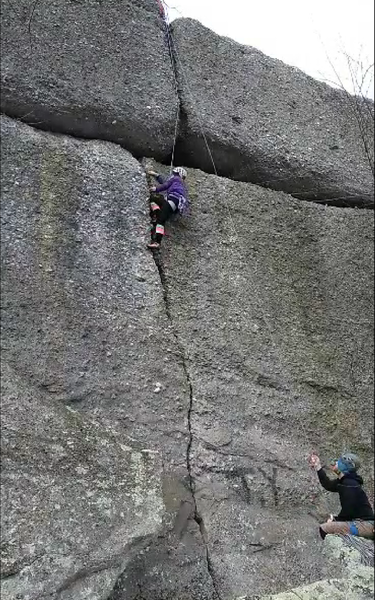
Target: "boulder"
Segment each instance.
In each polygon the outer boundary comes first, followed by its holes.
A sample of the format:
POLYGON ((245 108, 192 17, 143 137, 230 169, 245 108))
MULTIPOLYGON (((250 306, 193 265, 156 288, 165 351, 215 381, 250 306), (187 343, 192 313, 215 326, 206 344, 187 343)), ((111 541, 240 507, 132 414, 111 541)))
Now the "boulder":
MULTIPOLYGON (((356 450, 362 457, 367 492, 372 492, 373 420, 373 211, 326 207, 247 183, 236 182, 189 169, 188 180, 192 206, 190 219, 177 219, 169 227, 162 259, 171 316, 185 351, 192 392, 191 422, 192 442, 189 455, 198 513, 205 527, 211 571, 223 599, 244 595, 272 593, 331 577, 332 569, 322 554, 318 526, 330 512, 339 512, 338 496, 323 491, 307 464, 308 454, 315 448, 327 462, 344 449, 356 450)), ((340 567, 334 567, 338 578, 340 567)))
POLYGON ((105 600, 111 592, 118 578, 135 555, 144 549, 162 528, 164 512, 161 483, 162 463, 160 455, 152 450, 132 447, 126 438, 48 397, 25 381, 3 361, 2 366, 2 466, 1 474, 2 530, 2 580, 1 591, 3 600, 52 598, 56 600, 105 600))
POLYGON ((47 3, 38 2, 2 0, 1 23, 1 51, 2 55, 1 74, 2 94, 1 105, 2 111, 43 129, 71 134, 75 136, 115 141, 137 156, 153 156, 162 161, 169 157, 172 148, 178 102, 165 31, 156 0, 112 0, 104 2, 93 0, 78 2, 74 0, 52 0, 47 3))
POLYGON ((287 192, 299 198, 323 201, 343 206, 373 206, 374 106, 373 101, 352 97, 347 93, 317 81, 297 69, 265 55, 257 49, 239 44, 227 38, 219 36, 192 19, 177 19, 172 26, 176 67, 178 76, 182 118, 176 156, 180 162, 214 173, 211 154, 218 174, 237 180, 251 182, 270 188, 287 192))

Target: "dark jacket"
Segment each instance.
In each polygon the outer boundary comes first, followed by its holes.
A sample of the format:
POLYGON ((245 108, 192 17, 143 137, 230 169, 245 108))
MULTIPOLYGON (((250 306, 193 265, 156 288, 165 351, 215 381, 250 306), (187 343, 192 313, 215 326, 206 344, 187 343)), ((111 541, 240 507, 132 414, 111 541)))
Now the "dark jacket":
POLYGON ((338 493, 340 497, 341 511, 335 520, 340 521, 352 521, 356 519, 367 520, 374 520, 374 513, 366 494, 362 487, 363 483, 363 478, 356 473, 351 473, 345 474, 342 478, 338 478, 333 480, 329 478, 323 468, 318 471, 318 475, 320 482, 325 489, 329 491, 338 493))

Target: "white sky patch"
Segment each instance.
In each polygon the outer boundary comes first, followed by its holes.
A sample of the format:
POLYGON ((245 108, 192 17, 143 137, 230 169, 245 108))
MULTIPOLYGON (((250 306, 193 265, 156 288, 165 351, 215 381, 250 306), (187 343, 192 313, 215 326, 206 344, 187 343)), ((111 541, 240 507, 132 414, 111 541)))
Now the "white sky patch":
POLYGON ((346 54, 352 58, 352 70, 360 84, 364 75, 368 69, 362 88, 365 95, 374 99, 373 65, 374 61, 374 0, 298 0, 264 0, 257 2, 249 0, 168 0, 170 20, 183 16, 197 19, 204 25, 221 35, 229 37, 243 44, 255 47, 270 56, 297 67, 314 77, 340 86, 340 81, 348 91, 353 92, 357 86, 353 81, 346 54))

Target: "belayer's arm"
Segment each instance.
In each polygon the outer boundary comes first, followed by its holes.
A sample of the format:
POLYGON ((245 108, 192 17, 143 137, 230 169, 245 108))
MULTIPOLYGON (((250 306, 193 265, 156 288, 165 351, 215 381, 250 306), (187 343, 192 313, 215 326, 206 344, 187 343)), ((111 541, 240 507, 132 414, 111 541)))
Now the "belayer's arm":
POLYGON ((338 492, 338 486, 339 482, 338 479, 334 480, 331 480, 327 475, 323 468, 322 468, 317 472, 319 479, 319 480, 324 489, 328 491, 334 492, 338 492))

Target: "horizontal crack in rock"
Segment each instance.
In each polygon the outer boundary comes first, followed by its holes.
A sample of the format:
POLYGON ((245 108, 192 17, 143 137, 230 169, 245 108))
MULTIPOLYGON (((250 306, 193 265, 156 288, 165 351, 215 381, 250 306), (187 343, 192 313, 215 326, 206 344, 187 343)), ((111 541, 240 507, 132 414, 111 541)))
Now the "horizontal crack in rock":
MULTIPOLYGON (((31 127, 47 132, 60 134, 69 137, 80 140, 97 141, 104 141, 116 144, 132 154, 138 161, 144 157, 132 151, 124 144, 121 144, 110 136, 90 135, 86 135, 82 132, 74 133, 69 127, 69 132, 56 122, 53 122, 47 114, 44 116, 34 116, 39 120, 34 122, 25 118, 29 115, 22 116, 6 107, 1 113, 13 119, 24 123, 31 127)), ((298 195, 287 192, 280 188, 273 187, 256 181, 233 179, 229 174, 223 173, 219 169, 217 176, 232 180, 241 183, 248 183, 262 188, 284 193, 289 195, 293 198, 311 204, 328 204, 333 208, 340 208, 368 210, 372 212, 374 209, 374 203, 372 199, 366 200, 361 199, 349 202, 344 199, 304 198, 298 195)), ((159 163, 169 167, 173 151, 171 147, 169 154, 156 157, 159 163)), ((205 169, 203 165, 193 166, 187 159, 184 163, 186 167, 199 169, 204 173, 212 175, 214 173, 205 169)), ((178 158, 178 153, 179 145, 183 142, 180 136, 176 143, 175 150, 175 154, 178 158)), ((156 158, 151 156, 145 150, 144 156, 151 159, 156 158)), ((32 110, 29 114, 33 114, 32 110)))

